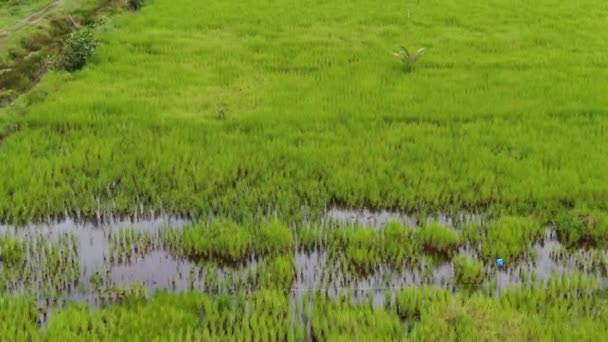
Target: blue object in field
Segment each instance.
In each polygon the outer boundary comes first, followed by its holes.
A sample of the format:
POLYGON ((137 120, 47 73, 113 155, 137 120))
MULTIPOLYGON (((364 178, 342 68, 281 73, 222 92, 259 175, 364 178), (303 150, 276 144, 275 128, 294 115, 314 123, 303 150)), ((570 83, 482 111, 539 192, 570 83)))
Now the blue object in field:
POLYGON ((504 262, 503 259, 500 258, 496 260, 496 263, 497 267, 502 267, 504 266, 504 262))

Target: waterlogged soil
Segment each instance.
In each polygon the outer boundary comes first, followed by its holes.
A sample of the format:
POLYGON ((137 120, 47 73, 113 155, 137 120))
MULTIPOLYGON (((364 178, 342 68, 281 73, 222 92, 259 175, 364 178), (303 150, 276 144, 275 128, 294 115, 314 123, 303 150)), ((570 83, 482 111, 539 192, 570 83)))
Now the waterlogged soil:
MULTIPOLYGON (((253 290, 249 277, 256 272, 259 261, 254 255, 240 264, 228 266, 209 262, 195 262, 176 255, 164 247, 158 235, 164 229, 179 229, 188 223, 186 219, 165 216, 127 220, 107 219, 103 222, 89 223, 69 219, 43 224, 34 224, 23 227, 0 226, 0 237, 13 237, 25 242, 32 250, 25 262, 37 274, 26 279, 20 278, 4 284, 4 288, 16 294, 35 294, 41 306, 49 310, 68 301, 82 301, 97 305, 120 298, 120 288, 126 288, 135 283, 144 288, 148 294, 161 290, 181 292, 194 290, 215 293, 223 291, 253 290), (70 241, 59 246, 59 254, 61 267, 70 262, 68 257, 73 254, 78 262, 77 275, 59 275, 60 293, 54 295, 55 299, 50 301, 46 296, 50 296, 45 284, 51 276, 41 270, 50 250, 37 251, 37 246, 46 242, 52 244, 60 241, 70 241), (129 255, 112 251, 112 245, 116 246, 120 230, 127 230, 151 237, 151 244, 144 249, 134 245, 129 255)), ((326 250, 318 248, 311 251, 295 250, 295 273, 291 291, 292 301, 301 302, 305 293, 320 292, 332 297, 350 290, 353 299, 362 302, 372 300, 375 305, 382 305, 387 295, 409 286, 434 285, 454 291, 462 289, 463 284, 455 283, 453 263, 448 260, 440 261, 422 257, 422 262, 415 266, 404 264, 400 268, 380 264, 365 276, 351 274, 335 260, 330 260, 326 250)), ((478 288, 492 295, 497 295, 510 285, 543 281, 557 275, 583 274, 598 281, 601 287, 608 287, 608 277, 591 266, 591 251, 580 250, 568 251, 558 241, 554 232, 548 231, 543 240, 534 245, 532 257, 504 268, 498 268, 492 264, 486 264, 483 284, 478 288)), ((417 218, 389 212, 346 212, 334 210, 327 215, 332 222, 367 224, 381 228, 390 218, 418 224, 417 218)), ((465 215, 456 220, 445 216, 441 221, 450 226, 465 220, 483 220, 477 215, 465 215)), ((478 258, 472 249, 466 246, 459 251, 473 258, 478 258)), ((608 250, 594 252, 608 256, 608 250)))

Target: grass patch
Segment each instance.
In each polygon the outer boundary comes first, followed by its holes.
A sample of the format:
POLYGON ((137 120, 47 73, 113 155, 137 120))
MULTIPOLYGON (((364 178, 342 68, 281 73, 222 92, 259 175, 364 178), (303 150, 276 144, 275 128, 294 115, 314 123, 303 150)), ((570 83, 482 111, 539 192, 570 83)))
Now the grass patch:
POLYGON ((545 229, 534 217, 501 216, 500 218, 489 222, 483 226, 479 226, 471 227, 471 231, 469 236, 473 242, 477 244, 479 253, 485 260, 493 261, 499 258, 503 259, 508 266, 510 262, 515 262, 525 255, 534 257, 531 253, 534 242, 539 240, 544 236, 545 229))
POLYGON ((462 242, 459 234, 452 229, 437 223, 430 223, 423 227, 422 227, 417 231, 416 236, 418 242, 426 253, 446 257, 451 257, 458 249, 462 242))
POLYGON ((555 222, 559 238, 564 243, 569 246, 578 246, 599 247, 603 248, 608 246, 608 214, 598 210, 572 210, 574 211, 560 213, 555 222))

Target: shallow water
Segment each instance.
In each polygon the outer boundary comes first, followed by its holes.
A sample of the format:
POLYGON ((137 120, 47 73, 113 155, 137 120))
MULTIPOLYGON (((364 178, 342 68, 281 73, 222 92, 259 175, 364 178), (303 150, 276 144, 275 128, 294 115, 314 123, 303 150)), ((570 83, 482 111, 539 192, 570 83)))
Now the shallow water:
MULTIPOLYGON (((84 301, 96 305, 102 302, 108 293, 135 283, 144 287, 148 294, 161 290, 181 292, 194 290, 208 292, 250 290, 253 285, 248 285, 248 274, 256 272, 258 260, 253 256, 239 265, 229 266, 207 263, 196 263, 185 258, 174 255, 159 242, 159 234, 164 227, 179 229, 188 222, 183 219, 165 216, 160 218, 132 220, 109 220, 105 222, 85 223, 69 219, 48 224, 35 224, 17 228, 0 225, 0 236, 14 236, 27 242, 28 250, 26 264, 32 275, 8 279, 3 286, 14 293, 33 293, 47 309, 68 301, 84 301), (137 251, 129 245, 128 258, 111 248, 122 242, 119 232, 126 228, 131 229, 135 236, 148 236, 152 241, 149 248, 137 251), (77 275, 67 271, 77 261, 77 275), (49 302, 48 296, 55 298, 49 302)), ((371 299, 374 305, 382 305, 386 295, 405 287, 428 285, 435 285, 454 291, 460 287, 454 280, 454 267, 452 261, 432 262, 425 257, 418 266, 404 264, 396 268, 381 264, 365 276, 349 274, 337 260, 329 260, 327 251, 321 247, 311 251, 297 250, 294 255, 295 277, 291 290, 292 299, 301 302, 304 293, 320 292, 334 297, 349 290, 356 301, 365 302, 371 299)), ((493 285, 495 294, 514 284, 529 283, 534 275, 533 281, 540 282, 554 275, 581 273, 598 281, 601 287, 608 287, 607 277, 585 263, 591 260, 589 251, 576 251, 570 254, 563 254, 564 249, 553 232, 548 231, 544 239, 534 246, 534 258, 498 270, 492 263, 485 266, 485 285, 493 285)), ((327 216, 346 224, 354 222, 380 228, 390 219, 420 223, 414 217, 387 212, 377 214, 331 211, 327 216)), ((464 215, 456 220, 445 217, 439 221, 452 226, 457 222, 481 220, 480 216, 464 215)), ((460 252, 476 258, 474 250, 465 247, 460 252)), ((595 251, 608 257, 608 251, 595 251)))
POLYGON ((335 222, 341 224, 356 224, 362 226, 367 226, 377 228, 382 228, 390 221, 397 221, 411 227, 420 226, 430 222, 436 222, 449 227, 453 228, 464 223, 483 223, 485 215, 461 211, 455 216, 447 214, 439 214, 428 216, 422 216, 414 214, 408 214, 396 211, 390 211, 386 210, 374 211, 366 209, 361 210, 340 208, 330 208, 325 215, 325 220, 329 222, 335 222))

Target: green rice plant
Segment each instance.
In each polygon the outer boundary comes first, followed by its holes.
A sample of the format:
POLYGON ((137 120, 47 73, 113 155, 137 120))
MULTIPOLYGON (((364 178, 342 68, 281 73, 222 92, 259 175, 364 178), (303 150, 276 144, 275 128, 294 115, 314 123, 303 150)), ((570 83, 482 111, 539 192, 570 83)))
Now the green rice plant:
POLYGON ((403 340, 405 337, 403 328, 395 314, 384 310, 366 305, 356 305, 345 299, 341 299, 336 301, 320 296, 315 296, 313 300, 313 307, 311 320, 312 336, 308 339, 321 341, 351 339, 366 341, 391 340, 403 340))
POLYGON ((599 210, 574 210, 567 212, 563 212, 558 215, 555 220, 556 230, 561 241, 570 247, 575 246, 587 246, 604 247, 608 246, 608 214, 599 210))
POLYGON ((308 251, 313 250, 315 246, 322 243, 322 239, 321 235, 323 228, 317 227, 313 225, 303 225, 296 228, 296 235, 298 244, 298 248, 308 251))
POLYGON ((433 255, 437 255, 445 257, 449 257, 455 253, 461 244, 461 239, 458 233, 452 229, 449 228, 438 223, 432 222, 420 228, 416 233, 416 239, 425 252, 433 255))
POLYGON ((131 259, 135 256, 141 256, 146 254, 152 250, 153 246, 153 241, 151 235, 140 231, 132 227, 128 228, 123 227, 118 230, 118 232, 110 236, 110 257, 112 262, 115 259, 124 262, 131 259))
POLYGON ((501 257, 507 263, 515 261, 524 255, 530 253, 534 242, 542 238, 545 230, 535 218, 531 217, 501 216, 502 217, 488 223, 484 227, 480 227, 475 239, 479 245, 479 253, 487 260, 493 261, 501 257))
POLYGON ((209 227, 202 224, 197 224, 184 228, 181 244, 186 255, 196 258, 215 258, 232 262, 242 261, 252 250, 254 236, 248 228, 240 226, 234 221, 227 219, 219 219, 213 221, 209 227))
POLYGON ((416 255, 417 247, 414 237, 413 230, 403 225, 396 221, 389 221, 380 233, 382 236, 378 248, 383 260, 392 265, 398 266, 401 265, 406 258, 412 258, 416 255))
POLYGON ((22 242, 16 238, 6 237, 0 239, 0 261, 4 267, 9 268, 20 268, 25 261, 25 248, 23 242, 22 242))
POLYGON ((472 341, 523 340, 538 340, 543 338, 542 330, 543 326, 538 318, 529 316, 515 310, 500 306, 497 302, 475 295, 467 298, 458 296, 441 304, 432 304, 423 311, 425 311, 419 323, 415 325, 410 336, 413 340, 422 341, 446 340, 451 341, 472 341))
POLYGON ((293 235, 290 229, 283 223, 275 219, 261 224, 258 231, 256 231, 256 251, 266 255, 279 255, 289 253, 293 250, 294 243, 293 239, 293 235))
POLYGON ((394 52, 393 55, 400 60, 403 66, 404 70, 408 73, 413 71, 415 66, 421 57, 425 54, 426 50, 425 48, 421 48, 417 50, 415 54, 411 54, 406 47, 402 46, 398 52, 394 52))
POLYGON ((347 244, 344 248, 343 254, 345 258, 347 265, 343 265, 351 269, 355 273, 367 274, 370 273, 380 260, 377 241, 378 237, 375 233, 373 228, 365 227, 358 227, 347 231, 347 244))
POLYGON ((0 329, 2 329, 2 339, 11 340, 36 340, 41 338, 41 332, 38 326, 38 311, 34 298, 23 296, 6 296, 0 293, 0 329))
POLYGON ((258 280, 258 284, 263 288, 276 289, 280 289, 287 291, 290 289, 295 275, 293 256, 278 256, 270 259, 258 266, 257 274, 258 280))
POLYGON ((422 314, 426 308, 431 306, 446 303, 450 298, 451 294, 447 291, 437 287, 429 286, 417 287, 406 287, 396 292, 395 296, 396 300, 395 309, 401 320, 413 322, 420 319, 422 314))
POLYGON ((463 288, 468 289, 477 290, 483 281, 484 279, 484 268, 482 263, 465 255, 459 255, 454 258, 454 275, 456 284, 463 288))

